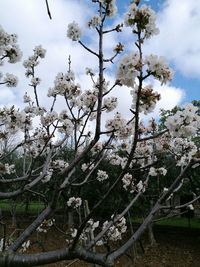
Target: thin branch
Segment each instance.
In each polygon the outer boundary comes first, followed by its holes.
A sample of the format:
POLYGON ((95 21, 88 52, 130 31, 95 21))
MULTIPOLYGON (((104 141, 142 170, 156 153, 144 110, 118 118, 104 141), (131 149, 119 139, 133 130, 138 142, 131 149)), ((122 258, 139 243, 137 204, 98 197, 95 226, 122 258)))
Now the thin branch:
POLYGON ((78 43, 79 41, 79 45, 80 43, 82 47, 83 47, 88 51, 94 55, 98 57, 100 56, 95 52, 89 48, 85 45, 79 40, 78 43))
POLYGON ((48 14, 50 19, 52 19, 51 13, 49 7, 48 0, 45 0, 46 4, 47 12, 48 14))

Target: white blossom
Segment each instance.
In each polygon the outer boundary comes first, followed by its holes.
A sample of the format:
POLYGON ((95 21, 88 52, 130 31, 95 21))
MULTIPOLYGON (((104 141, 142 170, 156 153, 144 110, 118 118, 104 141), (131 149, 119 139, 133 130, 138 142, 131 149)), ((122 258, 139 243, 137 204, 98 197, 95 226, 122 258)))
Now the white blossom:
POLYGON ((136 186, 138 192, 143 192, 143 194, 146 190, 146 188, 143 182, 140 180, 136 186))
POLYGON ((134 183, 135 182, 132 175, 128 173, 127 173, 123 176, 122 180, 123 184, 123 188, 127 191, 129 189, 130 189, 130 193, 134 192, 135 188, 134 183))
POLYGON ((15 173, 15 165, 13 164, 9 165, 7 162, 4 166, 5 168, 5 172, 6 174, 10 174, 15 173))
POLYGON ((100 2, 106 6, 107 16, 111 17, 115 15, 117 11, 116 0, 108 0, 110 1, 104 0, 99 0, 99 2, 100 2))
POLYGON ((151 167, 149 171, 149 175, 152 176, 156 176, 160 175, 165 176, 167 173, 167 171, 164 167, 158 168, 157 169, 153 167, 151 167))
POLYGON ((45 219, 36 230, 36 231, 40 233, 44 232, 42 233, 48 233, 46 232, 50 229, 49 228, 53 226, 55 222, 55 219, 51 219, 47 220, 45 219))
POLYGON ((53 173, 53 171, 54 170, 50 169, 48 170, 47 170, 45 175, 42 179, 42 183, 46 183, 50 181, 52 177, 53 173))
MULTIPOLYGON (((126 221, 125 217, 120 217, 117 222, 109 228, 104 237, 105 241, 108 240, 116 242, 117 240, 121 240, 122 238, 122 233, 123 235, 126 231, 127 230, 126 221)), ((103 230, 108 227, 109 222, 107 221, 106 220, 103 224, 103 230)), ((118 216, 118 214, 115 218, 112 214, 111 219, 113 220, 117 220, 118 216)))
POLYGON ((38 46, 36 46, 33 51, 34 51, 34 55, 40 57, 40 58, 44 58, 46 53, 46 50, 41 47, 43 46, 40 45, 38 46))
POLYGON ((186 207, 190 210, 193 211, 194 210, 194 206, 191 204, 190 204, 186 207))
POLYGON ((16 87, 18 82, 18 78, 12 74, 7 73, 4 77, 3 81, 4 81, 5 84, 6 82, 6 86, 9 87, 16 87))
POLYGON ((54 160, 51 164, 52 168, 62 170, 68 167, 69 163, 68 163, 61 159, 56 159, 58 160, 54 160))
POLYGON ((108 174, 104 171, 100 170, 98 170, 97 175, 97 180, 101 182, 108 179, 109 178, 108 174))
POLYGON ((99 16, 93 16, 91 20, 88 22, 88 26, 92 28, 94 28, 98 27, 101 23, 101 17, 99 16))
MULTIPOLYGON (((149 113, 153 112, 153 111, 155 108, 156 104, 160 99, 160 95, 158 92, 154 91, 152 85, 150 84, 141 89, 140 92, 139 107, 139 111, 144 113, 146 115, 149 113)), ((136 85, 135 84, 132 90, 131 89, 131 94, 133 98, 132 105, 132 106, 133 111, 136 107, 138 91, 138 86, 136 85)))
POLYGON ((20 251, 25 252, 30 246, 30 240, 25 241, 22 245, 22 250, 20 251))
POLYGON ((39 77, 33 77, 31 80, 31 84, 32 86, 36 86, 40 84, 41 80, 39 77))
POLYGON ((165 122, 165 125, 170 132, 174 137, 190 137, 194 136, 197 132, 197 131, 200 126, 200 117, 197 113, 198 108, 194 106, 191 104, 186 104, 183 108, 182 110, 178 110, 174 115, 168 116, 165 122))
POLYGON ((128 55, 125 55, 121 60, 118 66, 116 77, 117 81, 118 79, 122 85, 125 85, 129 87, 133 87, 135 83, 135 78, 139 75, 140 63, 140 58, 138 53, 137 52, 133 52, 128 55))
POLYGON ((67 36, 67 37, 73 41, 79 41, 81 37, 82 33, 80 28, 78 24, 74 21, 68 25, 67 36))
POLYGON ((77 198, 73 197, 71 197, 67 202, 67 204, 69 207, 76 208, 80 207, 82 203, 82 199, 78 197, 77 198))
POLYGON ((179 138, 173 138, 169 143, 169 148, 172 153, 174 153, 176 161, 177 161, 177 166, 186 166, 191 160, 195 155, 197 152, 197 147, 193 141, 187 139, 179 138))
POLYGON ((108 131, 115 132, 116 132, 116 136, 121 139, 123 139, 128 138, 132 133, 133 135, 133 124, 129 123, 129 125, 126 119, 122 118, 121 114, 117 112, 114 116, 114 118, 109 120, 107 120, 105 127, 106 127, 108 131))
POLYGON ((31 97, 26 93, 28 92, 26 92, 23 97, 24 103, 29 103, 31 101, 31 97))
POLYGON ((84 163, 81 165, 81 169, 83 172, 87 170, 87 169, 92 170, 94 168, 94 164, 88 163, 84 163))
POLYGON ((145 61, 144 62, 147 66, 147 72, 149 72, 157 79, 163 84, 164 84, 168 81, 171 81, 173 76, 173 73, 171 69, 167 65, 164 57, 159 57, 156 55, 151 54, 151 55, 145 57, 145 61))
POLYGON ((139 7, 134 3, 132 3, 129 8, 129 11, 126 13, 125 18, 125 25, 130 27, 133 29, 133 33, 136 29, 137 32, 137 28, 143 32, 145 38, 150 38, 150 37, 159 33, 159 29, 157 28, 155 23, 156 19, 156 15, 154 11, 149 7, 147 5, 143 5, 140 7, 139 7))
POLYGON ((109 98, 105 98, 103 104, 103 106, 106 110, 106 112, 109 112, 114 110, 117 106, 118 102, 117 103, 117 98, 115 97, 107 97, 109 98))
POLYGON ((51 112, 46 112, 44 115, 40 117, 42 125, 46 126, 51 124, 56 120, 58 119, 58 115, 56 111, 49 111, 51 112))

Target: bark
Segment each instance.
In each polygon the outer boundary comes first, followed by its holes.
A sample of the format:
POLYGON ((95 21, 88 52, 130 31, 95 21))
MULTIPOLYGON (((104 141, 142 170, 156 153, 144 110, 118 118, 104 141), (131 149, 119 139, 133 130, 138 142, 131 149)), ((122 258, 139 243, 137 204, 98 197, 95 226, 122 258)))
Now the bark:
POLYGON ((106 262, 106 255, 104 254, 95 253, 87 251, 81 248, 79 248, 71 252, 67 248, 63 248, 63 249, 53 251, 34 254, 23 254, 25 255, 14 253, 10 253, 6 252, 4 253, 0 253, 0 266, 3 267, 27 267, 43 265, 58 262, 64 260, 68 260, 79 259, 87 262, 94 263, 98 264, 104 267, 108 267, 113 265, 108 265, 106 262))

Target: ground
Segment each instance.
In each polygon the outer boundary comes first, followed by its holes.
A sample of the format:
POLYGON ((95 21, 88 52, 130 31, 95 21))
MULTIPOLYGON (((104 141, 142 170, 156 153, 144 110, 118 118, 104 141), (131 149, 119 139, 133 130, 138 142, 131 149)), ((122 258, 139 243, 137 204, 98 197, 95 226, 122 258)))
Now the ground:
MULTIPOLYGON (((188 267, 200 267, 200 228, 180 227, 158 225, 153 227, 157 244, 151 248, 146 236, 144 235, 140 243, 138 242, 137 246, 131 249, 128 253, 115 263, 115 267, 188 267)), ((57 249, 61 247, 65 244, 65 240, 56 228, 52 227, 48 234, 34 234, 31 238, 32 247, 28 251, 28 253, 57 249)), ((71 262, 64 261, 57 263, 45 265, 51 267, 98 267, 91 264, 87 264, 78 260, 71 262)), ((22 222, 20 226, 23 226, 22 222)))
MULTIPOLYGON (((142 245, 145 251, 144 253, 140 244, 137 245, 137 256, 131 260, 129 256, 125 256, 114 264, 117 267, 127 267, 131 266, 136 267, 200 267, 200 229, 180 228, 176 227, 156 226, 154 229, 155 233, 155 237, 157 242, 154 247, 150 247, 145 237, 142 241, 142 245)), ((93 265, 89 264, 79 261, 74 261, 74 263, 69 265, 68 266, 69 262, 63 262, 55 264, 49 264, 48 267, 65 267, 69 266, 74 267, 93 267, 93 265)), ((54 239, 52 235, 52 239, 53 244, 51 244, 53 247, 60 242, 56 235, 54 239)), ((128 253, 134 255, 135 254, 134 249, 128 253)))

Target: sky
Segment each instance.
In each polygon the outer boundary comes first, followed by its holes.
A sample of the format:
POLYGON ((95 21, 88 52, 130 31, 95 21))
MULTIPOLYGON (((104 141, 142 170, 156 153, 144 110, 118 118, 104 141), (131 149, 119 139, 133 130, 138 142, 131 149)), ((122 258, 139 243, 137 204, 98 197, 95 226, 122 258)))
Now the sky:
MULTIPOLYGON (((97 38, 93 30, 84 30, 86 23, 94 15, 91 0, 48 0, 51 12, 52 20, 49 19, 46 10, 45 0, 0 0, 0 23, 8 33, 16 33, 18 36, 19 44, 23 52, 23 61, 32 54, 32 49, 37 45, 41 44, 47 51, 46 59, 42 60, 37 70, 38 76, 43 80, 38 91, 45 106, 47 100, 45 96, 49 87, 53 86, 53 82, 55 77, 58 72, 66 72, 68 67, 67 62, 68 56, 71 55, 72 63, 72 68, 76 73, 78 82, 82 85, 83 89, 89 89, 91 83, 85 75, 85 67, 97 68, 95 57, 89 54, 77 43, 73 42, 66 37, 67 25, 73 21, 77 21, 82 29, 84 35, 84 39, 90 46, 95 48, 97 45, 97 38)), ((156 91, 160 92, 162 99, 155 109, 155 116, 158 116, 160 108, 171 109, 176 105, 180 105, 191 101, 200 99, 200 16, 200 1, 194 0, 142 0, 143 3, 150 5, 157 12, 157 24, 160 30, 160 34, 147 41, 144 47, 144 53, 149 54, 153 53, 165 57, 167 61, 174 71, 174 78, 171 83, 161 87, 158 82, 153 82, 156 91)), ((16 105, 21 106, 24 93, 26 91, 31 94, 27 79, 24 75, 24 69, 21 62, 13 65, 4 64, 3 73, 10 72, 18 76, 19 80, 19 85, 15 88, 0 87, 0 106, 17 104, 16 105)), ((134 46, 134 40, 130 30, 125 28, 123 33, 120 35, 115 34, 107 36, 105 42, 105 54, 109 55, 120 39, 125 45, 125 50, 130 51, 134 46)), ((130 89, 121 87, 113 93, 122 101, 119 101, 119 110, 126 116, 126 112, 127 106, 131 104, 130 89)), ((110 22, 111 26, 117 23, 123 22, 123 14, 131 1, 124 0, 115 0, 118 6, 119 14, 114 17, 114 22, 110 22)), ((114 70, 111 66, 107 66, 106 78, 113 82, 115 81, 114 70)), ((58 101, 58 109, 62 107, 62 103, 58 101)))

